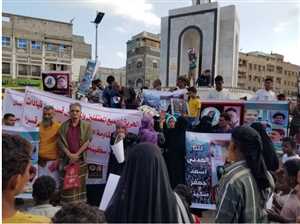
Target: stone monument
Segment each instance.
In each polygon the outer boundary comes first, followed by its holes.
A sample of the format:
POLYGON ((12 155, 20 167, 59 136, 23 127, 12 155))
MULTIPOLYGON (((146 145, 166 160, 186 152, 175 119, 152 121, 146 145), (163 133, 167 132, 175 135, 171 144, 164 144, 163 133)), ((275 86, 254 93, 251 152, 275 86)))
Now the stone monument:
POLYGON ((212 2, 209 0, 192 0, 192 6, 170 10, 168 17, 163 17, 161 21, 161 31, 160 76, 163 86, 175 86, 177 77, 183 75, 191 76, 191 74, 197 79, 199 75, 205 71, 209 71, 211 75, 210 82, 212 86, 215 75, 222 75, 224 79, 224 85, 230 87, 236 87, 237 83, 239 42, 239 19, 237 13, 236 7, 232 5, 224 7, 219 7, 217 2, 212 2), (189 54, 192 48, 195 53, 196 64, 193 68, 193 73, 191 73, 189 54))

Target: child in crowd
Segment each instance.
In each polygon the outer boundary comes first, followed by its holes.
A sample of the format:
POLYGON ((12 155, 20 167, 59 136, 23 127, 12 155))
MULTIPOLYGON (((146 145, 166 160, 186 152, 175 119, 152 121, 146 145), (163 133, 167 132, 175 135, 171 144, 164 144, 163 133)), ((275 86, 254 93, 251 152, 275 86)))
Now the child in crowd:
POLYGON ((70 203, 63 206, 55 215, 52 219, 52 223, 104 223, 106 222, 104 212, 100 210, 96 207, 93 207, 85 203, 81 202, 77 203, 70 203))
POLYGON ((188 100, 188 113, 189 127, 191 130, 192 126, 196 125, 196 123, 199 119, 200 112, 201 106, 201 102, 199 96, 197 96, 197 89, 194 87, 190 87, 188 90, 189 99, 188 100))
POLYGON ((34 184, 33 185, 33 192, 32 194, 36 205, 27 211, 32 214, 45 216, 51 218, 55 215, 55 214, 61 207, 57 206, 57 208, 50 204, 50 200, 53 195, 54 195, 56 187, 56 183, 54 179, 52 177, 48 176, 42 176, 38 178, 37 178, 34 184))
POLYGON ((282 141, 283 150, 284 154, 282 158, 282 162, 283 164, 287 161, 293 159, 300 159, 299 155, 296 154, 296 143, 292 137, 284 137, 282 141))
POLYGON ((15 198, 18 194, 22 193, 32 174, 30 172, 31 165, 31 161, 32 145, 26 140, 20 137, 15 135, 11 135, 3 134, 2 137, 2 204, 2 223, 50 223, 50 221, 47 217, 35 215, 18 211, 15 206, 15 198))
POLYGON ((285 185, 276 188, 282 191, 278 194, 273 196, 273 205, 272 210, 268 210, 269 221, 282 222, 291 222, 289 223, 295 222, 298 216, 300 216, 300 201, 298 196, 298 192, 300 179, 298 181, 298 173, 300 170, 300 160, 298 159, 287 160, 283 165, 283 169, 284 173, 283 178, 285 185))

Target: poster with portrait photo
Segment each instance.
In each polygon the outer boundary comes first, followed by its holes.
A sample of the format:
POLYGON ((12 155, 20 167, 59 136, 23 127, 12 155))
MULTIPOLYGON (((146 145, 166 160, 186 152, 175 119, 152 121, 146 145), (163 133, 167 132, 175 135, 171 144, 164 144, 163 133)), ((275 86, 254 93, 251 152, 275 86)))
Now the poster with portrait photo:
POLYGON ((59 71, 53 71, 48 72, 43 72, 42 75, 43 83, 43 87, 44 91, 50 92, 55 94, 67 96, 70 96, 70 86, 69 88, 70 82, 70 74, 69 72, 59 71))
POLYGON ((206 101, 202 101, 201 109, 200 118, 202 118, 206 116, 210 117, 212 122, 212 126, 217 126, 219 122, 220 115, 225 112, 228 113, 231 119, 231 128, 233 128, 243 124, 244 108, 244 103, 239 101, 235 103, 228 101, 210 101, 204 100, 206 101))
POLYGON ((186 183, 192 190, 193 197, 192 198, 192 208, 210 209, 215 209, 216 199, 216 188, 219 181, 224 171, 224 166, 225 160, 227 153, 227 149, 230 141, 231 135, 229 134, 207 134, 190 132, 186 132, 186 172, 185 170, 186 183))
POLYGON ((272 128, 287 128, 288 126, 288 118, 289 116, 288 111, 271 110, 269 113, 270 113, 270 117, 272 121, 271 120, 272 126, 272 128))
POLYGON ((103 178, 103 165, 100 164, 90 163, 88 165, 88 178, 91 179, 99 179, 103 178))
POLYGON ((272 141, 277 153, 282 155, 282 138, 288 136, 288 126, 289 120, 288 122, 289 107, 288 102, 282 101, 263 102, 257 101, 248 101, 245 103, 244 124, 250 125, 255 122, 258 122, 262 124, 272 141))
POLYGON ((83 76, 80 81, 80 83, 78 89, 78 94, 82 96, 84 96, 88 93, 89 89, 92 84, 92 81, 97 71, 97 62, 92 60, 89 60, 87 64, 86 70, 83 76))
POLYGON ((187 102, 182 98, 171 98, 171 106, 172 114, 176 116, 180 116, 186 114, 187 114, 188 108, 187 110, 188 106, 187 108, 187 102))

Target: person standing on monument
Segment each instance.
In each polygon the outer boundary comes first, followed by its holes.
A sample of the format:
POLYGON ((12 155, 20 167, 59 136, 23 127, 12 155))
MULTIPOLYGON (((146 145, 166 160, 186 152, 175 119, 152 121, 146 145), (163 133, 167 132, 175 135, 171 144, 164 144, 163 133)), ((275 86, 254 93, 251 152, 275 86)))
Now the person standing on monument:
POLYGON ((230 94, 228 90, 223 88, 224 81, 222 76, 218 75, 215 79, 215 89, 210 90, 208 94, 208 99, 219 100, 230 100, 230 94))
POLYGON ((63 202, 67 203, 72 202, 79 202, 81 201, 86 202, 86 183, 87 165, 84 159, 84 155, 89 143, 92 139, 92 130, 90 124, 80 119, 81 115, 81 105, 78 103, 72 103, 69 108, 70 110, 70 119, 64 122, 60 127, 59 132, 58 147, 62 152, 62 156, 61 160, 60 169, 62 175, 61 178, 64 178, 64 168, 68 165, 72 163, 76 163, 80 165, 79 175, 80 179, 80 188, 72 188, 67 190, 63 189, 61 194, 61 198, 63 202))
POLYGON ((272 91, 273 87, 273 80, 270 78, 266 78, 264 82, 264 89, 260 89, 256 92, 255 96, 250 100, 263 101, 276 101, 277 99, 275 92, 272 91))
POLYGON ((196 82, 195 78, 196 80, 195 74, 197 66, 196 61, 197 61, 197 57, 196 52, 194 48, 190 48, 188 51, 189 65, 189 75, 188 73, 189 84, 191 84, 191 79, 192 81, 192 86, 196 85, 196 82))
POLYGON ((203 73, 198 76, 197 83, 198 87, 210 87, 211 78, 211 74, 209 69, 206 69, 203 73))
POLYGON ((51 176, 55 180, 57 190, 59 186, 59 175, 58 171, 59 159, 59 153, 57 144, 58 138, 58 132, 61 124, 53 119, 55 111, 53 106, 48 105, 43 108, 43 114, 42 121, 38 125, 40 132, 40 138, 39 157, 38 161, 39 167, 39 173, 38 171, 39 176, 51 176))

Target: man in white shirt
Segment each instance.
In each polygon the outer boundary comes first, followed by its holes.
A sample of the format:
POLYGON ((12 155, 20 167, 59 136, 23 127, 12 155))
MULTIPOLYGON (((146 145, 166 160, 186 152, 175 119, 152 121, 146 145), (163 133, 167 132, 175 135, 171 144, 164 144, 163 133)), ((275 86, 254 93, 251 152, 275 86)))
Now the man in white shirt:
POLYGON ((255 95, 251 100, 262 101, 273 101, 277 100, 277 98, 275 92, 272 91, 273 87, 273 80, 270 78, 266 78, 264 82, 264 87, 266 88, 258 90, 255 95))
POLYGON ((227 89, 223 89, 223 82, 224 84, 223 77, 219 75, 215 77, 215 89, 213 89, 209 91, 207 99, 222 100, 229 100, 230 98, 230 94, 228 90, 227 89))

